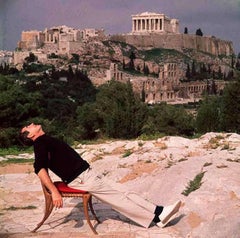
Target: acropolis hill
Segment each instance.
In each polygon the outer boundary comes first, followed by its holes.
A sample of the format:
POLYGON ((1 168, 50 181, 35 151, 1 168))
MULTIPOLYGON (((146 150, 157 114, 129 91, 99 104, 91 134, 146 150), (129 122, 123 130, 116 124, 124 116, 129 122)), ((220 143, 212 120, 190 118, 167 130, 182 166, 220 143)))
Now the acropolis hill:
POLYGON ((160 35, 155 33, 150 33, 147 35, 126 35, 126 43, 131 44, 137 47, 146 48, 152 47, 153 48, 160 48, 175 49, 180 51, 184 48, 197 50, 215 55, 232 55, 234 51, 233 52, 233 47, 232 42, 228 41, 221 40, 214 37, 202 36, 183 34, 164 34, 160 35))
MULTIPOLYGON (((215 55, 224 55, 228 56, 234 54, 234 51, 232 42, 219 39, 213 36, 201 36, 193 34, 181 34, 179 31, 179 21, 176 19, 169 19, 166 15, 157 13, 147 12, 135 15, 132 15, 132 32, 127 34, 111 35, 110 39, 121 41, 139 48, 156 48, 175 49, 179 51, 183 49, 193 49, 215 55)), ((58 43, 59 47, 69 51, 77 46, 76 43, 81 42, 93 37, 103 40, 109 38, 104 35, 104 29, 98 30, 93 29, 77 30, 75 29, 67 30, 68 27, 63 26, 64 30, 58 35, 59 27, 55 27, 47 29, 43 32, 37 31, 30 31, 22 32, 22 38, 18 45, 19 48, 24 49, 30 49, 39 48, 41 45, 51 43, 58 43)), ((51 49, 55 51, 55 48, 51 49)))
POLYGON ((233 46, 232 42, 219 39, 213 36, 201 36, 190 34, 183 34, 179 33, 179 21, 176 19, 171 19, 166 16, 167 15, 149 12, 145 12, 140 14, 132 16, 132 32, 118 38, 114 35, 112 39, 117 39, 121 40, 138 48, 158 48, 175 49, 180 51, 185 48, 190 49, 194 49, 200 51, 209 53, 215 55, 231 55, 234 53, 233 46))
POLYGON ((132 15, 132 30, 130 33, 107 36, 102 29, 76 29, 65 26, 60 26, 48 28, 43 31, 23 31, 21 35, 21 40, 18 44, 18 48, 14 53, 14 64, 21 68, 26 58, 31 51, 41 63, 53 65, 57 68, 68 69, 72 55, 78 55, 80 60, 77 65, 71 64, 73 69, 77 67, 87 72, 88 76, 95 85, 99 85, 113 79, 124 82, 131 82, 135 92, 142 96, 143 90, 145 95, 143 100, 147 103, 158 103, 162 101, 175 103, 176 101, 181 103, 182 99, 192 101, 200 99, 203 93, 211 87, 216 89, 216 93, 220 93, 223 89, 226 83, 223 78, 233 75, 232 60, 234 53, 232 42, 222 40, 212 36, 206 36, 190 34, 181 34, 179 31, 179 20, 175 19, 171 19, 164 14, 148 12, 143 12, 142 14, 132 15), (198 69, 204 64, 208 71, 213 74, 218 73, 222 76, 215 80, 212 76, 198 80, 186 80, 186 72, 188 66, 192 66, 193 62, 197 64, 198 69), (134 60, 134 69, 140 74, 136 75, 130 73, 124 69, 124 65, 130 65, 130 56, 133 51, 136 57, 134 60), (144 68, 148 67, 149 74, 144 74, 144 68))

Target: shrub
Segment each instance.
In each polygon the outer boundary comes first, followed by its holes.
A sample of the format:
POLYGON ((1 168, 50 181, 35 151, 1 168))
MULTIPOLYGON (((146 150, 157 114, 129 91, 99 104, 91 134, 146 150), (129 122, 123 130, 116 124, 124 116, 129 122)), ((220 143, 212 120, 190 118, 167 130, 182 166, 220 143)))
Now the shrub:
POLYGON ((16 141, 17 133, 15 128, 9 127, 11 128, 1 128, 0 133, 0 147, 2 148, 6 148, 10 147, 13 143, 13 141, 16 141))
POLYGON ((190 181, 187 187, 182 193, 183 195, 187 196, 192 192, 200 188, 202 184, 202 182, 201 182, 204 175, 206 171, 202 172, 196 175, 194 179, 190 181))

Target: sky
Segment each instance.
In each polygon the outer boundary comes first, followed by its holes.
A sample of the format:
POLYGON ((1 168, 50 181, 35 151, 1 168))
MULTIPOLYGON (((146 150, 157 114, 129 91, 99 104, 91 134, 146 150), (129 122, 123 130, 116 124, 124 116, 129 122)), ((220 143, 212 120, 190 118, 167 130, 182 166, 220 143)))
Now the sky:
POLYGON ((240 0, 0 0, 0 50, 8 50, 13 51, 17 46, 17 42, 21 40, 21 31, 37 30, 42 31, 46 28, 64 25, 78 29, 91 28, 104 29, 106 34, 123 34, 131 32, 132 25, 131 16, 137 14, 144 12, 149 12, 162 13, 169 17, 178 19, 180 24, 180 32, 183 33, 186 26, 189 34, 195 34, 197 29, 200 28, 204 35, 210 35, 225 40, 232 41, 235 53, 240 53, 240 0))

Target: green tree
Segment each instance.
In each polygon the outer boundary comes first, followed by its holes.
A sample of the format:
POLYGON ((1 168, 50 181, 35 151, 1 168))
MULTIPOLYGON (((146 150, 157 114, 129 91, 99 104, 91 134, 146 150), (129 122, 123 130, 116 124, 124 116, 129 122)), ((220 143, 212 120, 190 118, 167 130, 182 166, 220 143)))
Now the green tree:
POLYGON ((9 64, 5 63, 4 64, 0 64, 0 74, 5 75, 13 74, 17 74, 20 72, 14 67, 10 67, 9 64))
POLYGON ((25 61, 27 64, 35 62, 38 60, 37 56, 34 55, 34 53, 30 52, 28 57, 25 58, 25 61))
POLYGON ((30 118, 36 117, 40 112, 41 110, 39 106, 39 101, 42 96, 38 93, 25 92, 21 85, 17 83, 15 79, 7 76, 0 76, 0 112, 1 110, 0 117, 0 147, 8 147, 18 143, 16 134, 23 122, 30 118))
POLYGON ((191 78, 191 72, 189 64, 187 64, 186 77, 189 81, 191 78))
POLYGON ((196 30, 196 35, 201 36, 203 36, 202 30, 200 28, 196 30))
POLYGON ((223 74, 222 71, 221 66, 219 66, 218 73, 217 72, 217 77, 218 79, 222 79, 223 78, 223 74))
POLYGON ((25 119, 29 117, 34 117, 38 114, 40 109, 38 107, 41 96, 37 93, 25 92, 21 86, 21 85, 17 84, 14 79, 11 79, 7 77, 0 77, 0 92, 1 90, 0 99, 0 123, 1 127, 11 127, 18 126, 20 121, 25 119))
POLYGON ((101 86, 97 95, 96 104, 96 109, 99 114, 99 118, 102 118, 103 125, 100 129, 106 136, 114 138, 134 138, 140 135, 142 127, 144 123, 146 116, 146 105, 140 101, 139 96, 134 94, 132 87, 130 82, 126 84, 113 80, 108 83, 101 86))
POLYGON ((74 129, 78 131, 78 138, 81 139, 85 140, 86 139, 94 139, 97 137, 99 129, 102 124, 102 120, 99 116, 99 114, 97 110, 96 109, 96 104, 94 103, 86 103, 82 106, 79 106, 77 109, 77 127, 74 129))
POLYGON ((125 60, 123 57, 122 65, 122 69, 125 70, 126 67, 125 60))
POLYGON ((131 70, 135 70, 134 61, 136 58, 136 56, 134 52, 132 51, 129 57, 130 58, 129 69, 131 70))
POLYGON ((72 80, 74 76, 74 73, 71 65, 68 65, 68 69, 67 76, 68 74, 68 79, 72 80))
POLYGON ((202 102, 197 112, 196 123, 196 127, 197 131, 201 133, 212 132, 216 132, 220 130, 220 116, 221 118, 220 111, 220 99, 217 97, 209 97, 207 96, 202 102))
POLYGON ((61 138, 73 140, 76 138, 79 138, 76 127, 78 126, 76 122, 77 112, 76 114, 77 107, 79 107, 85 103, 91 101, 91 102, 95 100, 96 90, 87 76, 83 75, 80 71, 76 70, 71 80, 63 81, 59 80, 60 77, 64 76, 68 77, 69 71, 53 71, 53 75, 48 75, 44 77, 40 76, 29 78, 21 85, 27 93, 37 93, 41 95, 41 97, 38 102, 39 108, 41 108, 41 112, 37 116, 43 119, 48 119, 54 125, 55 131, 51 132, 61 138))
POLYGON ((238 59, 236 63, 236 69, 240 71, 240 59, 238 59))
POLYGON ((237 81, 226 86, 223 92, 222 113, 221 121, 221 125, 223 130, 228 131, 239 133, 240 133, 240 79, 237 80, 237 81))
POLYGON ((192 62, 191 76, 195 79, 197 78, 195 78, 197 74, 196 69, 195 61, 192 62))
POLYGON ((79 64, 80 60, 80 58, 79 54, 77 54, 73 53, 72 56, 71 60, 70 58, 70 63, 79 64))
POLYGON ((145 61, 144 64, 144 68, 143 69, 144 75, 149 75, 149 70, 148 65, 145 64, 145 61))
POLYGON ((148 118, 143 128, 142 133, 145 134, 150 135, 154 134, 177 135, 185 135, 189 136, 193 134, 194 130, 193 123, 193 117, 189 114, 187 113, 183 107, 178 107, 171 105, 167 105, 166 103, 162 103, 160 104, 154 105, 150 107, 149 108, 148 114, 148 118))

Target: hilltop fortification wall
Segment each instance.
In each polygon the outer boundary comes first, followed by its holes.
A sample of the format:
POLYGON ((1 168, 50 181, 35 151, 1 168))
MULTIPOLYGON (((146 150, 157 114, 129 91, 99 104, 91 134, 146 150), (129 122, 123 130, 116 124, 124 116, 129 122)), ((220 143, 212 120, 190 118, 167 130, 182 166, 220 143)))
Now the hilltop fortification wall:
POLYGON ((131 34, 115 37, 125 41, 125 42, 129 44, 133 45, 138 48, 158 48, 175 49, 180 51, 185 48, 189 49, 193 49, 201 51, 215 55, 224 55, 231 56, 234 52, 233 45, 231 41, 227 41, 219 39, 214 37, 206 36, 201 36, 186 34, 162 34, 151 33, 143 35, 137 35, 131 34))

